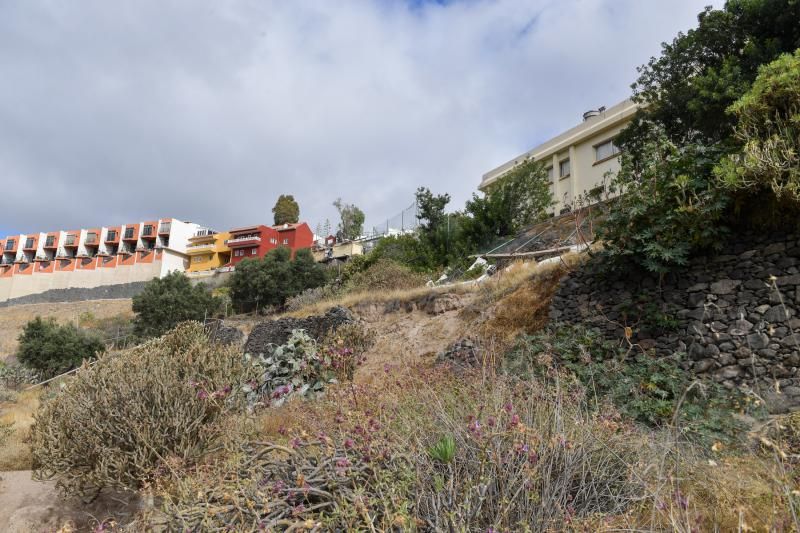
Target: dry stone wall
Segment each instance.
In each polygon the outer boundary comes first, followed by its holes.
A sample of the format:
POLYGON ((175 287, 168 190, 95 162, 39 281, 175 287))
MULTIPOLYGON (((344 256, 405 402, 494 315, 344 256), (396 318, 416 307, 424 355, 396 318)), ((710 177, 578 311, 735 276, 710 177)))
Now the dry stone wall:
POLYGON ((749 387, 765 399, 771 411, 781 412, 800 406, 800 260, 800 234, 762 235, 747 234, 740 236, 718 255, 696 258, 680 272, 661 279, 647 274, 635 274, 616 279, 598 274, 590 265, 567 275, 552 300, 551 321, 597 327, 610 339, 616 339, 624 346, 628 346, 627 333, 634 349, 652 350, 656 356, 680 353, 682 367, 703 378, 710 379, 730 387, 749 387))

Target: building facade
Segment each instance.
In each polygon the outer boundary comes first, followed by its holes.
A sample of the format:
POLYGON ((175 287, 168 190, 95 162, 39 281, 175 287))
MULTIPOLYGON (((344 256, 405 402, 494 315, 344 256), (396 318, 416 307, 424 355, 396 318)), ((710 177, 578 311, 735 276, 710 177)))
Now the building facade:
POLYGON ((620 167, 618 150, 613 140, 631 120, 639 107, 629 99, 608 108, 602 108, 584 113, 582 123, 484 174, 479 189, 485 192, 496 182, 518 165, 530 159, 543 162, 548 174, 551 192, 554 200, 553 212, 559 213, 593 201, 601 192, 609 178, 618 172, 620 167))
POLYGON ((306 222, 273 226, 258 225, 232 229, 227 244, 231 251, 230 265, 234 266, 246 258, 258 258, 263 257, 271 250, 283 246, 290 248, 293 256, 296 250, 304 248, 311 248, 314 239, 313 233, 306 222))
POLYGON ((195 235, 190 237, 186 253, 189 257, 189 266, 187 271, 192 273, 213 270, 222 267, 230 262, 231 255, 231 251, 227 243, 231 236, 230 232, 216 232, 212 230, 202 229, 195 235))
POLYGON ((174 270, 185 270, 188 262, 187 249, 189 238, 202 229, 199 225, 170 218, 123 225, 65 231, 63 230, 10 236, 0 240, 0 301, 56 289, 80 287, 87 288, 149 280, 155 277, 162 277, 174 270))

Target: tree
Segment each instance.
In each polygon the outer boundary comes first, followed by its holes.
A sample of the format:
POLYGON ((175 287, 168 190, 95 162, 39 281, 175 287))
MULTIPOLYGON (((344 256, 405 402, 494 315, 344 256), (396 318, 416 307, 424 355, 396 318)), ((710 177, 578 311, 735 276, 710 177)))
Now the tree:
POLYGON ((553 205, 553 200, 546 171, 543 164, 530 159, 519 165, 492 185, 483 197, 474 194, 471 200, 467 201, 465 211, 468 216, 463 227, 463 238, 468 249, 475 251, 499 238, 516 234, 523 229, 547 217, 547 209, 553 205))
POLYGON ((270 251, 261 259, 246 259, 238 264, 230 280, 230 294, 234 307, 241 312, 249 312, 266 307, 284 305, 287 299, 309 288, 316 288, 325 282, 325 274, 323 268, 315 262, 310 250, 298 250, 292 261, 290 248, 280 247, 270 251))
POLYGON ((598 232, 605 245, 602 254, 608 267, 626 269, 636 266, 663 273, 685 264, 691 255, 720 247, 722 238, 733 224, 744 225, 756 220, 738 216, 735 211, 754 202, 732 196, 714 175, 719 163, 740 150, 742 140, 736 136, 737 115, 724 112, 749 90, 758 75, 759 66, 774 60, 782 53, 794 51, 800 44, 800 2, 792 0, 729 0, 721 10, 705 9, 698 17, 698 27, 663 45, 661 55, 639 69, 640 75, 633 87, 635 100, 646 104, 617 138, 622 154, 621 169, 611 184, 611 189, 624 194, 610 205, 609 213, 598 232))
POLYGON ((724 158, 715 171, 725 187, 733 190, 748 189, 756 191, 770 189, 778 198, 787 197, 800 202, 800 48, 793 54, 785 54, 775 61, 762 67, 758 76, 751 89, 729 108, 729 112, 739 119, 734 133, 743 146, 741 150, 724 158))
POLYGON ((25 325, 22 333, 19 337, 19 345, 17 357, 22 364, 39 372, 42 378, 49 378, 70 370, 80 365, 84 359, 88 360, 93 359, 96 355, 105 351, 105 347, 102 341, 96 336, 89 334, 72 324, 58 325, 53 318, 45 320, 38 316, 25 325))
POLYGON ((339 212, 340 218, 340 222, 338 228, 337 237, 341 240, 350 240, 355 239, 362 235, 363 231, 363 226, 365 219, 364 213, 359 208, 352 204, 344 203, 340 197, 333 204, 339 212))
POLYGON ((285 195, 281 194, 272 210, 274 217, 274 225, 280 225, 299 222, 300 212, 299 204, 296 201, 292 195, 285 195))
POLYGON ((208 288, 203 283, 193 286, 187 276, 181 272, 173 271, 163 278, 155 278, 146 284, 144 290, 133 298, 133 310, 136 314, 134 321, 134 333, 142 337, 153 337, 162 335, 183 321, 194 320, 201 321, 205 318, 214 316, 218 312, 221 305, 221 300, 213 296, 208 288))

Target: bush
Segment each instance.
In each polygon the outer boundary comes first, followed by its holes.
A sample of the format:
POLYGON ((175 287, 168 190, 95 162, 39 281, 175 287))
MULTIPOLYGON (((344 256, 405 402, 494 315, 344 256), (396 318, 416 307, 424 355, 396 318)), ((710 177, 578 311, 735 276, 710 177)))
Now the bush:
POLYGON ((365 361, 364 353, 374 345, 377 333, 357 322, 350 322, 342 325, 327 334, 320 344, 323 348, 323 360, 325 364, 335 375, 339 382, 352 381, 358 365, 365 361))
POLYGON ((235 308, 241 312, 248 312, 271 306, 283 306, 289 298, 306 290, 322 286, 325 282, 325 273, 323 267, 315 262, 310 250, 298 250, 293 261, 289 248, 280 247, 270 251, 262 259, 245 259, 237 265, 230 281, 230 297, 235 308))
POLYGON ((162 278, 155 278, 146 284, 144 290, 133 298, 133 310, 136 314, 134 321, 134 334, 146 338, 158 336, 173 328, 179 323, 190 320, 196 320, 201 321, 205 318, 214 316, 219 310, 221 301, 212 296, 208 288, 202 284, 193 286, 184 273, 175 271, 162 278))
POLYGON ((59 325, 52 319, 44 319, 37 317, 26 324, 20 337, 17 358, 22 364, 38 372, 42 378, 46 379, 70 370, 80 365, 83 360, 93 359, 97 354, 105 351, 105 347, 100 339, 85 332, 72 324, 59 325))
POLYGON ((386 259, 380 259, 362 271, 357 271, 348 275, 344 284, 345 290, 353 292, 360 291, 380 291, 403 290, 423 286, 427 280, 427 276, 414 272, 410 269, 394 261, 386 259))
POLYGON ((743 145, 742 150, 723 159, 715 171, 725 187, 735 190, 742 189, 759 190, 770 189, 777 197, 789 197, 795 202, 800 202, 800 48, 793 54, 785 54, 775 61, 761 67, 752 88, 727 110, 739 119, 735 129, 735 136, 743 145))
POLYGON ((616 344, 604 340, 598 330, 564 326, 550 329, 536 335, 524 337, 505 359, 505 370, 512 375, 530 376, 531 372, 540 374, 554 367, 567 370, 596 396, 595 406, 610 401, 625 415, 635 421, 652 426, 679 425, 685 436, 703 442, 718 440, 732 441, 742 428, 740 423, 732 416, 733 412, 758 405, 737 393, 731 392, 716 384, 695 382, 691 375, 680 368, 678 356, 657 358, 637 350, 628 354, 616 344))
POLYGON ((286 309, 291 312, 300 310, 317 303, 334 298, 337 294, 336 289, 331 285, 324 285, 319 287, 307 289, 293 297, 288 298, 286 302, 286 309))
POLYGON ((7 364, 0 362, 0 383, 4 387, 11 389, 17 389, 24 385, 34 384, 43 380, 38 372, 21 364, 7 364))
POLYGON ((222 423, 230 413, 240 407, 243 398, 241 384, 254 377, 237 348, 222 346, 209 341, 200 323, 185 323, 161 338, 154 339, 129 351, 103 357, 91 367, 82 370, 54 397, 41 407, 30 434, 37 479, 56 479, 58 487, 68 494, 89 494, 107 485, 130 489, 140 489, 165 462, 175 460, 189 464, 209 449, 222 432, 222 423))

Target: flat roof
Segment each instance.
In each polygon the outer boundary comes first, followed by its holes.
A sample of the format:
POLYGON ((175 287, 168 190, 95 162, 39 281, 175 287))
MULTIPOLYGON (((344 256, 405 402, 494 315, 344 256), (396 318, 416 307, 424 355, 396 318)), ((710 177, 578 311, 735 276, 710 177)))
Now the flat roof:
POLYGON ((640 106, 629 98, 604 110, 597 115, 586 120, 564 132, 542 143, 522 154, 483 174, 479 188, 485 187, 522 162, 532 157, 535 160, 541 160, 561 151, 573 144, 598 134, 627 120, 634 115, 640 106))

